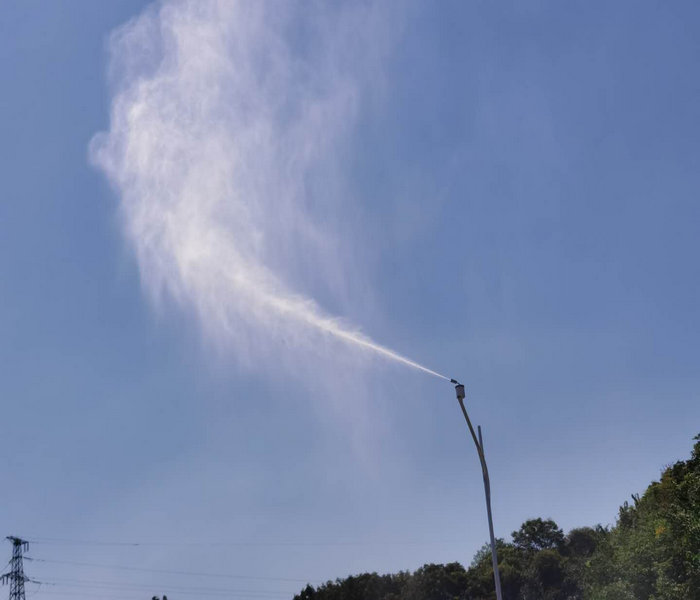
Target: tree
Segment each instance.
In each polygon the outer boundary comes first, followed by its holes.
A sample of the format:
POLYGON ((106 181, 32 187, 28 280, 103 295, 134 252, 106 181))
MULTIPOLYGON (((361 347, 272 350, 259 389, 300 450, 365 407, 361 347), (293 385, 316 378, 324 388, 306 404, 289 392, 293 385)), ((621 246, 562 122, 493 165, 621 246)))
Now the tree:
POLYGON ((602 598, 633 598, 637 600, 683 600, 696 597, 700 588, 700 436, 696 436, 690 460, 679 461, 664 470, 659 481, 650 484, 642 496, 632 495, 633 505, 625 502, 620 510, 616 526, 609 533, 608 539, 599 545, 590 561, 595 570, 595 577, 592 569, 585 573, 586 597, 595 600, 602 598))
POLYGON ((598 528, 584 527, 572 529, 565 537, 563 547, 564 553, 568 556, 579 558, 585 558, 589 557, 595 552, 602 537, 606 535, 605 530, 599 526, 598 528))
POLYGON ((522 600, 565 600, 571 596, 567 593, 566 585, 567 580, 564 559, 557 550, 550 548, 545 548, 533 554, 526 573, 521 593, 522 600))
POLYGON ((454 562, 446 565, 426 564, 415 572, 404 589, 401 597, 407 600, 455 600, 465 598, 467 583, 467 573, 461 564, 454 562))
POLYGON ((544 520, 540 518, 526 520, 519 530, 512 533, 513 542, 521 549, 531 551, 538 551, 546 549, 558 548, 564 543, 564 534, 554 521, 550 519, 544 520))
MULTIPOLYGON (((521 549, 510 543, 506 543, 502 538, 496 540, 498 560, 502 591, 505 598, 509 600, 518 598, 524 581, 524 573, 527 563, 527 557, 521 549)), ((475 555, 467 573, 468 579, 468 598, 476 600, 495 598, 495 591, 490 543, 486 543, 475 555)))

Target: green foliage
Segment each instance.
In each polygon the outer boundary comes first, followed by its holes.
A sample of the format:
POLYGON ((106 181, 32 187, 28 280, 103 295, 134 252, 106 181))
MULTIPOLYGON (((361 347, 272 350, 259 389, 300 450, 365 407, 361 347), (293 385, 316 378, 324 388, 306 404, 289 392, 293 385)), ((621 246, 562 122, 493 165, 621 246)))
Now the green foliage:
POLYGON ((418 569, 408 581, 401 594, 401 598, 407 600, 456 600, 465 598, 466 584, 466 570, 457 562, 444 565, 427 564, 418 569))
POLYGON ((549 519, 545 520, 539 518, 527 520, 518 531, 512 533, 513 542, 517 546, 528 551, 538 551, 546 549, 557 548, 564 542, 564 536, 562 531, 553 520, 549 519))
POLYGON ((700 597, 700 436, 696 436, 694 448, 688 461, 680 461, 664 469, 659 481, 651 484, 642 496, 632 495, 633 505, 625 502, 620 509, 617 525, 610 531, 609 546, 606 550, 607 569, 588 582, 588 598, 597 600, 610 589, 619 594, 626 594, 636 600, 677 600, 700 597))
MULTIPOLYGON (((574 528, 565 535, 553 520, 536 518, 526 521, 512 536, 512 543, 497 539, 498 560, 504 600, 700 600, 700 436, 696 436, 690 459, 667 467, 658 482, 653 482, 641 496, 632 495, 632 504, 626 502, 620 507, 616 525, 610 529, 601 526, 574 528)), ((495 600, 491 550, 488 544, 479 549, 467 570, 457 563, 443 565, 427 564, 413 573, 401 572, 395 575, 362 574, 315 587, 308 585, 293 600, 495 600)))
MULTIPOLYGON (((502 590, 506 598, 517 598, 524 581, 524 575, 526 567, 526 557, 521 549, 512 544, 507 543, 499 538, 496 545, 499 564, 499 569, 502 590)), ((467 577, 469 594, 466 596, 471 600, 478 600, 495 598, 495 591, 490 544, 485 544, 476 554, 467 573, 467 577)))
POLYGON ((569 532, 564 540, 563 548, 565 555, 581 559, 585 559, 593 555, 601 542, 605 539, 608 532, 599 526, 597 528, 585 527, 577 528, 573 529, 569 532))

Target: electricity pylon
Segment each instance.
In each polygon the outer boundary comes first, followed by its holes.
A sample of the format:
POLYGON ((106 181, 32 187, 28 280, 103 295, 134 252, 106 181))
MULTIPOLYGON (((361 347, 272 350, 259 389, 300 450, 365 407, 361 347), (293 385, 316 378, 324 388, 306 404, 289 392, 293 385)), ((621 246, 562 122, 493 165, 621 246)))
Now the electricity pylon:
POLYGON ((25 600, 25 589, 24 585, 26 581, 31 581, 24 575, 23 568, 23 553, 28 550, 28 542, 13 536, 7 536, 7 538, 13 545, 13 549, 12 558, 10 562, 10 572, 4 574, 0 576, 0 581, 3 585, 10 584, 9 600, 25 600))

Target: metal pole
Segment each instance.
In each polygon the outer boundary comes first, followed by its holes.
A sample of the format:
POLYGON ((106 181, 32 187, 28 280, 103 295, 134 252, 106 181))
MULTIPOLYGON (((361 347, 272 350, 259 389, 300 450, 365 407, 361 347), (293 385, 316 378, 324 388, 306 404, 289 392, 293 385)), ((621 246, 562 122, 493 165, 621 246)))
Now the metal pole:
POLYGON ((453 380, 451 381, 456 384, 456 392, 459 403, 478 453, 482 469, 485 493, 492 559, 496 596, 497 600, 502 600, 502 596, 500 576, 498 565, 497 551, 492 518, 491 503, 490 482, 484 452, 482 435, 480 426, 478 426, 478 439, 470 420, 464 404, 465 392, 464 386, 453 380))

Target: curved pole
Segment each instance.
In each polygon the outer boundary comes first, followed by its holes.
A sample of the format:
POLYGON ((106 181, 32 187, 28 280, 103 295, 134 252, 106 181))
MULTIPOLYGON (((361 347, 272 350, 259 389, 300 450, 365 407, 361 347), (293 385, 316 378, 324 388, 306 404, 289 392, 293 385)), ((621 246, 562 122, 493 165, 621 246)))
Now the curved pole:
POLYGON ((502 600, 502 596, 500 576, 498 565, 497 551, 492 518, 491 503, 490 482, 484 452, 482 435, 480 426, 478 426, 478 439, 470 420, 464 404, 465 392, 464 386, 453 380, 456 385, 457 398, 478 453, 482 469, 485 493, 490 539, 495 588, 497 600, 502 600))

